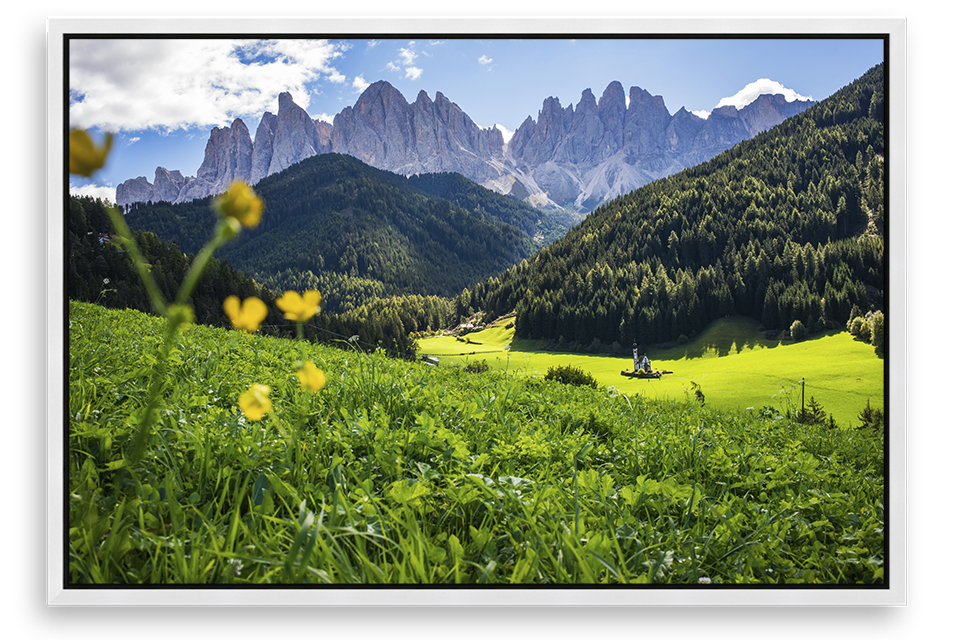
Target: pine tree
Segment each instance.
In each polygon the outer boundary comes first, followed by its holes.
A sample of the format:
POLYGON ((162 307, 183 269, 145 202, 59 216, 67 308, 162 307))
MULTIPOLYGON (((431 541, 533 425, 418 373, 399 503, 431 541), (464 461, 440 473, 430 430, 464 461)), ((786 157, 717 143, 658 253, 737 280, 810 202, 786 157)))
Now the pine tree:
POLYGON ((761 321, 764 327, 768 329, 774 329, 780 327, 780 310, 778 298, 772 286, 768 287, 764 299, 763 308, 761 321))

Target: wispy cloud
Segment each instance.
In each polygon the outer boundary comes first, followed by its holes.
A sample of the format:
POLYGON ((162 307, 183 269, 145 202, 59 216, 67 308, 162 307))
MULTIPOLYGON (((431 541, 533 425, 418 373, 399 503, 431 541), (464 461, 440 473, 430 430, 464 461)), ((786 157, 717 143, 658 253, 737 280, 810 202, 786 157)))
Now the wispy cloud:
POLYGON ((123 39, 99 40, 91 39, 71 41, 69 68, 71 102, 70 117, 72 126, 101 128, 115 131, 147 129, 170 130, 227 125, 236 117, 253 116, 275 107, 276 95, 285 91, 292 93, 296 102, 305 108, 310 104, 306 84, 323 78, 342 83, 345 79, 332 64, 347 47, 321 40, 261 40, 123 39))
POLYGON ((397 60, 388 62, 386 66, 386 70, 398 74, 402 73, 405 78, 412 80, 418 79, 424 72, 423 68, 415 66, 414 61, 420 56, 414 48, 416 43, 412 40, 407 47, 402 47, 398 50, 399 54, 397 60))
POLYGON ((493 62, 493 59, 488 57, 485 54, 478 58, 478 62, 482 65, 487 65, 493 62))

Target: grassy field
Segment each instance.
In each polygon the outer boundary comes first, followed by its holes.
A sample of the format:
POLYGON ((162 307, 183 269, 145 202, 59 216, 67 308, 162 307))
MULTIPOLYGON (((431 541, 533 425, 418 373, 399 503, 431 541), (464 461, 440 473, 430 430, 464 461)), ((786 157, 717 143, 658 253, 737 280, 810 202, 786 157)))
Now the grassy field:
MULTIPOLYGON (((702 589, 724 584, 877 584, 885 581, 883 433, 799 423, 776 411, 724 412, 691 401, 665 402, 493 371, 479 374, 313 344, 196 325, 177 332, 165 364, 156 358, 166 330, 162 318, 71 302, 69 321, 69 386, 65 486, 67 584, 465 584, 670 584, 702 589), (164 371, 156 421, 148 432, 142 456, 133 457, 138 423, 158 370, 164 371), (267 384, 272 405, 262 417, 246 416, 239 400, 253 384, 267 384), (300 360, 313 361, 327 376, 321 392, 302 388, 297 373, 300 360)), ((488 332, 506 346, 506 327, 488 332)))
POLYGON ((673 400, 687 398, 691 393, 692 383, 699 385, 709 407, 725 410, 757 410, 765 406, 800 405, 802 378, 806 402, 812 397, 841 425, 853 424, 868 400, 873 408, 884 408, 884 363, 870 346, 841 331, 828 332, 798 343, 765 339, 756 322, 743 316, 717 320, 686 345, 647 352, 655 368, 674 372, 658 380, 633 379, 620 375, 621 370, 633 368, 632 357, 551 352, 543 351, 544 342, 515 339, 510 319, 502 320, 482 331, 466 335, 467 343, 448 336, 420 340, 421 353, 440 356, 441 363, 458 365, 483 360, 494 370, 508 369, 521 375, 542 376, 553 366, 573 365, 591 373, 602 387, 611 386, 629 395, 637 393, 652 399, 673 400))

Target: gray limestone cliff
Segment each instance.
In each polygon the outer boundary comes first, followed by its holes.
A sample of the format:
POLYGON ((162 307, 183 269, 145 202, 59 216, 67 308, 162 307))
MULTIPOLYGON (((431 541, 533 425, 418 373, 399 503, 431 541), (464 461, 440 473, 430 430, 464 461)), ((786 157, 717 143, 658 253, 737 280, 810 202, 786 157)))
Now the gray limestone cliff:
POLYGON ((496 177, 501 174, 494 164, 502 159, 503 137, 499 129, 481 129, 455 104, 438 92, 433 100, 422 90, 413 104, 407 103, 401 93, 383 80, 367 87, 353 107, 348 107, 334 118, 332 145, 335 152, 351 155, 372 166, 406 175, 421 173, 458 172, 478 182, 496 177))
POLYGON ((313 119, 300 107, 293 102, 291 93, 280 93, 278 114, 264 113, 253 140, 244 121, 238 118, 228 127, 216 127, 211 130, 202 162, 195 177, 184 178, 179 171, 171 172, 158 166, 153 185, 143 176, 122 182, 117 188, 117 204, 124 205, 139 201, 158 201, 183 202, 224 192, 235 179, 254 184, 263 178, 309 157, 331 151, 332 125, 313 119))
POLYGON ((682 108, 671 117, 662 98, 637 87, 631 87, 628 102, 621 83, 615 81, 609 84, 597 102, 589 89, 584 91, 577 106, 562 107, 556 98, 546 98, 535 122, 531 117, 520 126, 508 145, 507 158, 514 163, 510 167, 524 184, 527 199, 539 204, 553 204, 587 211, 607 200, 707 160, 737 143, 773 126, 811 106, 814 102, 787 102, 783 96, 762 95, 754 102, 738 111, 734 106, 718 108, 704 120, 682 108))
POLYGON ((213 128, 196 178, 158 167, 152 185, 144 176, 126 181, 117 187, 117 203, 123 205, 138 201, 181 202, 222 192, 235 179, 253 184, 315 154, 334 152, 351 155, 374 167, 402 174, 457 172, 486 187, 543 206, 563 206, 585 212, 610 199, 704 161, 810 107, 813 101, 787 102, 783 95, 762 95, 741 110, 729 105, 715 109, 705 120, 682 108, 671 116, 662 98, 635 86, 626 93, 619 82, 610 82, 598 101, 590 89, 584 90, 577 105, 562 106, 556 97, 547 97, 535 120, 528 116, 506 145, 499 128, 483 129, 439 91, 432 100, 423 90, 411 104, 390 84, 381 80, 368 86, 353 106, 342 109, 331 124, 313 119, 285 92, 280 94, 278 114, 264 112, 254 138, 240 118, 227 127, 213 128))

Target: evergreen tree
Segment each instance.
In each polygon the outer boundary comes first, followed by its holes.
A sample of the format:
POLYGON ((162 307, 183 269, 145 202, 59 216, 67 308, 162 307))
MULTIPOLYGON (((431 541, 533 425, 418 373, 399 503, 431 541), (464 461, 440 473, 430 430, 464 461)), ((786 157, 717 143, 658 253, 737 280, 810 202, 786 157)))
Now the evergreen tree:
POLYGON ((770 329, 780 327, 780 311, 778 299, 773 287, 768 287, 765 295, 761 321, 764 327, 770 329))

